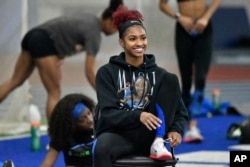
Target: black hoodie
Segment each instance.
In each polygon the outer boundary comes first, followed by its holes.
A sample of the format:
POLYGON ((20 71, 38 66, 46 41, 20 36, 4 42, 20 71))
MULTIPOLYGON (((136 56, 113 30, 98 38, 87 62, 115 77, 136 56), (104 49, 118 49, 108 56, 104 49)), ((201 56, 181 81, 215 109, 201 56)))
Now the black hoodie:
POLYGON ((143 110, 151 113, 156 114, 155 104, 158 103, 164 112, 167 130, 166 134, 171 131, 177 132, 183 135, 184 129, 188 120, 188 114, 181 99, 181 95, 179 83, 177 76, 168 72, 164 69, 156 65, 154 55, 146 54, 144 56, 144 63, 138 67, 135 67, 125 62, 125 55, 123 51, 119 56, 115 56, 111 57, 109 63, 100 68, 97 73, 96 79, 97 101, 98 99, 96 118, 96 134, 97 136, 105 132, 112 132, 120 134, 139 142, 142 140, 149 140, 151 143, 155 136, 155 131, 149 131, 140 121, 140 114, 143 110))

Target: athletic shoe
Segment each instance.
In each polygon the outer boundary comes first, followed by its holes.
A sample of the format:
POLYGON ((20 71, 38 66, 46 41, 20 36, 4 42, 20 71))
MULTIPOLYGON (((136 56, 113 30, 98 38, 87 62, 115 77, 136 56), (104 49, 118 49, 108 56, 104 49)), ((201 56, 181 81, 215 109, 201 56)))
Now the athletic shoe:
POLYGON ((195 91, 192 96, 192 101, 191 103, 187 108, 191 116, 191 117, 200 116, 202 113, 202 108, 203 108, 202 104, 203 100, 203 96, 202 92, 198 91, 195 91))
POLYGON ((200 130, 195 126, 194 126, 190 128, 191 129, 187 131, 183 139, 184 142, 189 143, 199 143, 203 141, 203 138, 201 134, 200 135, 200 130))
POLYGON ((150 158, 158 160, 168 160, 172 159, 172 155, 167 149, 165 145, 165 143, 166 143, 168 139, 166 141, 161 138, 157 138, 153 143, 150 150, 150 158))
POLYGON ((6 160, 3 165, 3 167, 14 167, 14 164, 12 160, 6 160))

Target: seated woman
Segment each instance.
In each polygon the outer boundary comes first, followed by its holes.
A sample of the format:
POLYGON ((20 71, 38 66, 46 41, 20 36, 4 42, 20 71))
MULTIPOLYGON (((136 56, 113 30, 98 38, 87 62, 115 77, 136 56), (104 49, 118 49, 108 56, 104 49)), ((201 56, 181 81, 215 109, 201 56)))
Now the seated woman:
POLYGON ((97 141, 93 150, 94 154, 94 167, 112 167, 114 162, 119 158, 126 155, 138 154, 160 160, 166 160, 171 158, 171 155, 165 146, 165 139, 169 139, 171 147, 177 147, 181 142, 184 129, 188 121, 188 114, 181 98, 181 93, 178 79, 176 75, 168 72, 156 64, 154 55, 145 53, 147 46, 147 37, 146 30, 142 22, 143 20, 141 13, 135 10, 130 10, 121 5, 113 15, 113 21, 119 32, 119 43, 123 50, 120 54, 111 57, 108 64, 102 66, 97 73, 96 79, 97 101, 98 99, 96 118, 96 131, 97 141))

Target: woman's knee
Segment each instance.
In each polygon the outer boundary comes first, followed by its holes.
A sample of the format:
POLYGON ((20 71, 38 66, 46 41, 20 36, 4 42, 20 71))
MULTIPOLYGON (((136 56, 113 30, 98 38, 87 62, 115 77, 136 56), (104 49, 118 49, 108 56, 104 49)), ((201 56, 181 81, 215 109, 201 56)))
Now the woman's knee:
POLYGON ((105 134, 101 134, 97 139, 96 145, 95 147, 94 154, 96 157, 96 158, 100 157, 101 158, 106 157, 106 158, 111 160, 112 161, 123 155, 127 154, 133 151, 133 143, 129 140, 117 134, 111 133, 103 133, 105 134))
POLYGON ((94 153, 95 156, 98 156, 103 157, 103 155, 107 155, 110 151, 109 151, 111 147, 110 144, 102 140, 97 140, 97 142, 95 146, 94 153))
POLYGON ((13 79, 12 77, 10 81, 9 84, 10 82, 9 86, 13 87, 11 88, 12 90, 19 87, 23 85, 26 80, 22 80, 18 78, 13 77, 13 79))

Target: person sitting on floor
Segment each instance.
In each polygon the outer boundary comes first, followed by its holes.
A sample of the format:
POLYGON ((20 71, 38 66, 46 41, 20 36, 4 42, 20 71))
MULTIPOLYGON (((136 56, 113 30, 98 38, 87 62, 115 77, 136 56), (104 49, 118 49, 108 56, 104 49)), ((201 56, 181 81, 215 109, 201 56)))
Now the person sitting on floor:
POLYGON ((94 125, 93 116, 93 112, 96 106, 93 100, 86 96, 82 94, 72 93, 74 94, 69 94, 62 98, 55 107, 52 113, 51 118, 49 122, 48 133, 50 137, 50 147, 48 152, 40 167, 49 167, 53 166, 58 157, 58 156, 61 151, 63 152, 65 164, 67 167, 71 166, 92 167, 92 148, 94 141, 94 136, 93 131, 94 125))

